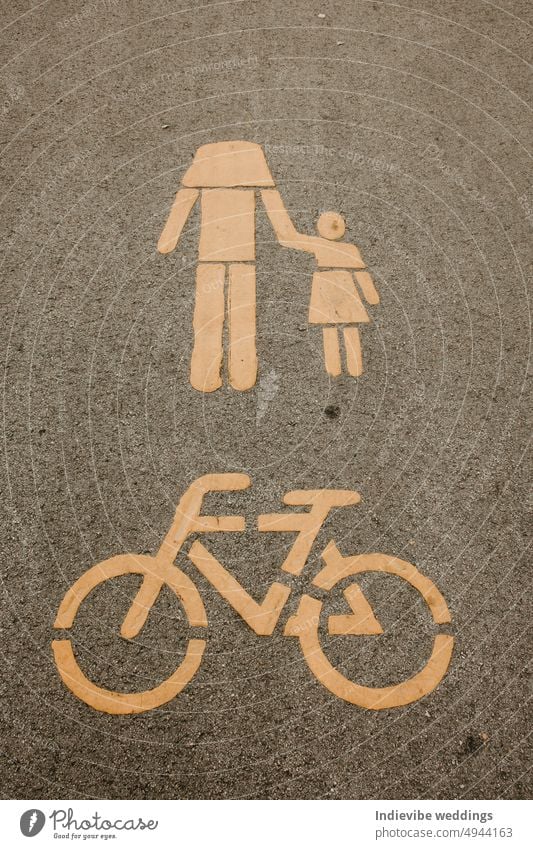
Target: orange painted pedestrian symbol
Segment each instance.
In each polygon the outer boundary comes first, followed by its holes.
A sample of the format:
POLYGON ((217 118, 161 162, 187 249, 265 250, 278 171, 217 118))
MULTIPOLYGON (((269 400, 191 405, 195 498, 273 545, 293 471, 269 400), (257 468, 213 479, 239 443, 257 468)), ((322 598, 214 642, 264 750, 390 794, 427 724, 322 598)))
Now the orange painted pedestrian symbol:
POLYGON ((228 331, 228 348, 227 367, 230 385, 237 390, 248 390, 256 383, 258 368, 256 346, 255 211, 258 199, 264 204, 278 240, 283 247, 314 254, 318 267, 312 282, 308 322, 322 326, 325 368, 332 377, 342 374, 341 336, 344 343, 346 371, 355 377, 362 373, 362 358, 360 337, 357 325, 370 320, 359 293, 371 304, 379 304, 379 296, 357 248, 342 240, 346 225, 341 216, 332 212, 321 214, 317 224, 319 236, 310 236, 297 231, 277 190, 262 149, 259 144, 242 141, 229 141, 204 145, 197 150, 192 164, 185 174, 159 241, 158 250, 165 255, 174 251, 192 208, 199 200, 201 217, 193 324, 194 338, 190 371, 190 384, 200 392, 212 392, 222 386, 224 325, 227 317, 228 331))

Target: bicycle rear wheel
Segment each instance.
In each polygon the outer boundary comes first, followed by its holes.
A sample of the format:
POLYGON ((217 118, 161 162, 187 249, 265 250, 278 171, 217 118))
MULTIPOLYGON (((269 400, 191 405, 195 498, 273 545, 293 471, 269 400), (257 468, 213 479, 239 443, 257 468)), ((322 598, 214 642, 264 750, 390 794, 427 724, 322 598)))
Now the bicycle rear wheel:
MULTIPOLYGON (((105 689, 90 681, 82 671, 76 659, 70 639, 52 640, 53 655, 60 675, 67 688, 79 699, 97 710, 112 714, 134 714, 153 709, 171 700, 186 686, 196 673, 201 662, 206 643, 204 639, 190 639, 182 662, 170 677, 154 688, 136 693, 121 693, 105 689)), ((161 575, 164 583, 174 592, 184 607, 190 626, 208 626, 204 605, 196 587, 188 577, 175 566, 158 563, 154 557, 143 555, 124 554, 109 559, 90 568, 67 592, 60 606, 54 625, 55 629, 67 629, 71 627, 82 602, 96 587, 109 580, 131 574, 141 574, 145 580, 156 574, 161 575)))

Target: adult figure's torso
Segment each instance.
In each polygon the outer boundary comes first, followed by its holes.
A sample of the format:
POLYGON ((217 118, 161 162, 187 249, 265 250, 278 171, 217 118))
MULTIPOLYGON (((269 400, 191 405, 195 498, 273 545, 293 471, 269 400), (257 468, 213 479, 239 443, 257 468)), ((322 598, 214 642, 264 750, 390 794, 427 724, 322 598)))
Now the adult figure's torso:
POLYGON ((199 245, 199 261, 204 262, 234 262, 255 260, 255 191, 250 189, 218 188, 216 189, 203 189, 201 193, 201 229, 199 245))

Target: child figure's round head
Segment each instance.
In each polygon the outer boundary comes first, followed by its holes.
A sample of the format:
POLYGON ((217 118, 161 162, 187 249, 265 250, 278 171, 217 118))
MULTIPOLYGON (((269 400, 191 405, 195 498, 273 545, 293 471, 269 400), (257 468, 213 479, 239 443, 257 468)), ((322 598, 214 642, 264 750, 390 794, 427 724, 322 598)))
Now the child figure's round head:
POLYGON ((344 234, 346 228, 344 218, 336 212, 329 211, 321 214, 318 219, 317 224, 317 230, 320 236, 329 240, 339 240, 344 234))

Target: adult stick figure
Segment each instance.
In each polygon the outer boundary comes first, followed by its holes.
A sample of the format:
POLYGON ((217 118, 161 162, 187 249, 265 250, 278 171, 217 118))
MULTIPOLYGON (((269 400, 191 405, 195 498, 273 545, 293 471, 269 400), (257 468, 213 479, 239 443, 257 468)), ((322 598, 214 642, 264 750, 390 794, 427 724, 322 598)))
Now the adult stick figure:
POLYGON ((158 244, 158 250, 165 254, 174 250, 186 221, 196 201, 201 195, 201 221, 199 247, 199 261, 196 274, 196 297, 193 322, 194 346, 191 360, 190 381, 194 388, 203 392, 212 392, 222 385, 221 370, 223 359, 223 332, 226 307, 225 281, 228 281, 227 307, 229 331, 229 348, 228 367, 230 384, 237 390, 247 390, 255 384, 257 375, 257 360, 255 338, 256 312, 255 277, 255 193, 258 188, 274 186, 274 182, 260 145, 241 141, 228 141, 204 145, 197 150, 193 162, 185 174, 158 244))

